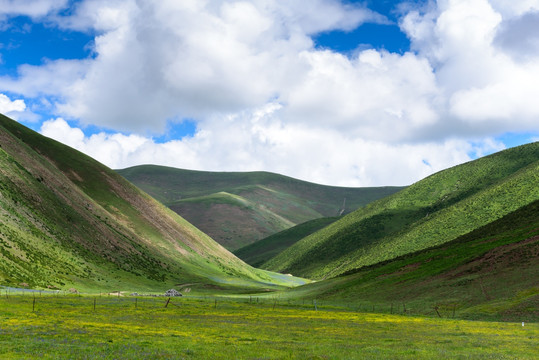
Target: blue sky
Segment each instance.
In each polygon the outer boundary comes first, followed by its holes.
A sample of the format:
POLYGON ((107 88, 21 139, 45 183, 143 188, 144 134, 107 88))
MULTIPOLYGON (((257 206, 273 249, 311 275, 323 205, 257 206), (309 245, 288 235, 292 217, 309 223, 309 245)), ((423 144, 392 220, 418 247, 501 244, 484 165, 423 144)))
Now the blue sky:
POLYGON ((55 25, 36 22, 26 16, 17 16, 9 20, 8 28, 2 32, 2 60, 1 75, 17 76, 17 67, 22 64, 41 65, 46 59, 50 60, 63 59, 77 59, 86 58, 92 56, 91 45, 94 38, 92 34, 76 31, 60 31, 55 25))
POLYGON ((321 47, 327 47, 336 51, 345 53, 354 51, 358 48, 369 48, 384 49, 391 52, 403 53, 410 50, 410 42, 406 34, 402 32, 398 24, 398 6, 399 2, 384 0, 377 1, 372 0, 368 1, 351 1, 350 3, 366 4, 368 8, 386 17, 388 23, 378 23, 374 22, 366 23, 350 31, 344 31, 340 30, 323 32, 314 37, 315 43, 321 47))
POLYGON ((308 9, 299 1, 280 2, 271 0, 187 2, 183 3, 123 0, 30 0, 26 2, 8 1, 0 13, 0 111, 33 129, 76 148, 114 168, 150 163, 202 170, 231 171, 267 170, 326 184, 355 186, 408 184, 441 169, 509 147, 539 139, 539 85, 533 80, 539 73, 539 2, 505 2, 483 0, 426 2, 312 0, 308 9))
MULTIPOLYGON (((46 21, 37 21, 26 15, 20 15, 10 18, 5 29, 2 34, 2 63, 0 69, 0 76, 16 77, 19 65, 25 64, 39 66, 46 62, 61 59, 79 59, 92 58, 96 55, 93 50, 95 36, 99 35, 94 31, 80 31, 68 29, 61 29, 53 23, 46 21)), ((371 1, 349 1, 350 4, 366 4, 368 8, 386 17, 388 21, 384 23, 367 22, 351 30, 330 30, 318 33, 312 36, 316 48, 327 49, 349 55, 358 49, 366 49, 370 48, 383 49, 392 52, 403 53, 410 50, 410 41, 399 28, 394 1, 371 1)), ((196 128, 196 122, 192 119, 182 119, 181 123, 167 123, 166 131, 160 134, 153 134, 157 142, 161 143, 186 136, 194 135, 196 128)), ((88 125, 85 129, 85 133, 91 135, 102 131, 113 133, 113 129, 88 125)), ((27 125, 35 130, 39 130, 40 122, 28 122, 27 125)), ((38 110, 37 114, 45 118, 52 115, 38 110)))

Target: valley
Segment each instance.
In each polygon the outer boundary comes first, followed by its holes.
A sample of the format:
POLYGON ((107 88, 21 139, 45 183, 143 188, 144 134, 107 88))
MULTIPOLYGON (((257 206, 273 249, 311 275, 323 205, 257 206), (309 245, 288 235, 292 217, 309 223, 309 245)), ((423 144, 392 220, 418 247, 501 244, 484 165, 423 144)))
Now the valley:
POLYGON ((294 285, 294 281, 248 266, 195 227, 103 165, 75 150, 38 134, 10 119, 0 115, 0 252, 2 259, 0 263, 0 284, 17 287, 22 283, 33 288, 75 288, 80 291, 99 290, 115 290, 134 287, 138 290, 149 290, 185 283, 218 284, 222 287, 257 288, 262 284, 273 287, 294 285))
POLYGON ((49 359, 67 358, 72 359, 97 358, 136 359, 250 359, 262 357, 272 359, 385 359, 389 358, 406 359, 504 358, 536 359, 539 328, 538 323, 529 323, 469 321, 449 318, 418 317, 409 315, 360 312, 339 309, 321 304, 316 312, 312 305, 289 305, 282 301, 277 304, 272 299, 256 303, 218 299, 216 307, 214 299, 195 298, 175 299, 165 308, 166 299, 108 298, 96 296, 65 296, 36 297, 35 310, 32 312, 32 298, 20 296, 0 297, 1 330, 0 335, 0 354, 3 358, 18 359, 36 358, 49 359))
MULTIPOLYGON (((179 356, 193 358, 251 358, 265 353, 271 358, 293 357, 378 358, 452 358, 471 354, 475 357, 535 358, 539 305, 539 142, 523 145, 444 170, 404 188, 336 188, 312 184, 270 173, 209 173, 150 166, 137 167, 116 172, 81 153, 33 131, 8 118, 0 116, 0 332, 1 356, 9 358, 78 358, 93 349, 99 356, 121 358, 173 358, 179 356), (248 245, 231 252, 175 212, 179 207, 237 238, 252 238, 248 245), (253 230, 252 221, 257 218, 270 236, 239 231, 242 227, 253 230), (181 292, 182 297, 163 296, 168 288, 181 292), (132 177, 142 184, 142 190, 125 179, 132 177), (346 210, 339 203, 346 197, 346 210)), ((245 241, 229 242, 236 248, 245 241)))
POLYGON ((116 171, 121 175, 186 219, 229 250, 233 251, 281 231, 308 221, 324 217, 334 217, 348 213, 371 202, 399 191, 402 187, 350 188, 319 185, 268 172, 210 172, 186 170, 150 165, 144 165, 116 171))

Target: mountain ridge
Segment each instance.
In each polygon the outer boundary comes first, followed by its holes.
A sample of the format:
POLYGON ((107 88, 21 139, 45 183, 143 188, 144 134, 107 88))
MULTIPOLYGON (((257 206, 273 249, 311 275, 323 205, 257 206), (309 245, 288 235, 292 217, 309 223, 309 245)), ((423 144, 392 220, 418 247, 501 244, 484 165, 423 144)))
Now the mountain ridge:
POLYGON ((374 309, 378 311, 448 317, 475 319, 484 319, 500 321, 538 321, 539 315, 539 199, 498 219, 446 243, 377 263, 350 270, 336 277, 287 291, 289 298, 317 299, 321 302, 374 309))
POLYGON ((231 282, 256 287, 265 282, 269 287, 287 283, 280 276, 251 268, 184 219, 137 188, 122 177, 93 159, 60 143, 39 134, 0 114, 0 244, 0 281, 8 285, 27 284, 36 288, 73 286, 89 289, 109 289, 124 286, 152 289, 184 282, 219 283, 226 284, 231 282))
POLYGON ((347 188, 316 184, 269 172, 212 172, 189 170, 153 165, 142 165, 116 171, 120 174, 188 220, 230 250, 234 250, 270 235, 306 221, 329 216, 336 216, 343 212, 347 213, 370 202, 398 191, 404 187, 347 188))
POLYGON ((301 240, 266 263, 263 268, 320 279, 335 276, 353 268, 372 264, 448 241, 519 208, 539 198, 539 142, 507 150, 436 173, 394 194, 370 204, 344 217, 340 220, 301 240))

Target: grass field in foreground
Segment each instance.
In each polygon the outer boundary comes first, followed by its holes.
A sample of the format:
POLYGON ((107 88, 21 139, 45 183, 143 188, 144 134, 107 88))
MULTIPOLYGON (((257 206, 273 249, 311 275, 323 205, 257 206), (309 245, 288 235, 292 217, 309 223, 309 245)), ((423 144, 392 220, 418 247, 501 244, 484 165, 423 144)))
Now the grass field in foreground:
POLYGON ((35 299, 27 294, 0 298, 0 359, 38 358, 103 359, 282 359, 384 359, 388 358, 407 359, 487 359, 533 359, 539 357, 539 324, 485 322, 427 318, 397 315, 361 313, 330 309, 311 309, 263 303, 250 303, 208 299, 173 298, 165 309, 166 298, 123 298, 91 296, 36 296, 35 299))

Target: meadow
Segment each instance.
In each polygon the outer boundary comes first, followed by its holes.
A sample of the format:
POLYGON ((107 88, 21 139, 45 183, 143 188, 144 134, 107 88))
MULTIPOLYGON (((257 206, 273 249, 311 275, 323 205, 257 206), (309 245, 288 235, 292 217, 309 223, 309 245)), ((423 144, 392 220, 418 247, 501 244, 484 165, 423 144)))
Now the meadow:
POLYGON ((313 303, 292 305, 271 297, 215 298, 207 296, 174 298, 158 297, 136 297, 101 295, 45 295, 21 293, 0 296, 0 359, 25 359, 30 358, 53 359, 61 358, 80 359, 333 359, 433 359, 536 359, 539 355, 539 323, 530 324, 471 321, 392 314, 381 314, 358 312, 318 304, 315 311, 313 303))

